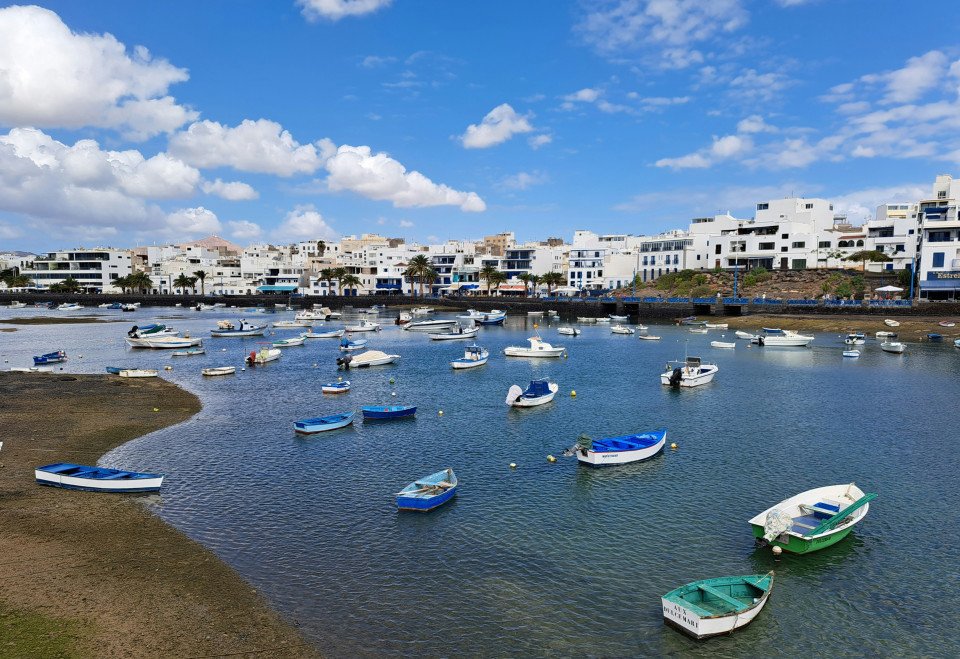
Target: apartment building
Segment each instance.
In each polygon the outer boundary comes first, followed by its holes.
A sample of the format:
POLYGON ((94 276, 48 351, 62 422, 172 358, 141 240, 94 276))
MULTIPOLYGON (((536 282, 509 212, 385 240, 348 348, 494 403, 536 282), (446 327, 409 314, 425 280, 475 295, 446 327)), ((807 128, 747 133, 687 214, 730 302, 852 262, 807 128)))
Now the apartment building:
POLYGON ((938 175, 933 186, 931 197, 918 202, 918 214, 920 238, 918 251, 919 295, 921 299, 933 300, 956 299, 960 296, 960 218, 958 214, 958 200, 960 196, 960 182, 947 175, 938 175))
POLYGON ((21 273, 35 282, 37 289, 44 290, 69 278, 75 279, 86 292, 119 292, 113 286, 113 281, 120 277, 130 276, 132 253, 128 250, 104 248, 81 249, 74 250, 62 250, 35 257, 32 262, 22 269, 21 273))

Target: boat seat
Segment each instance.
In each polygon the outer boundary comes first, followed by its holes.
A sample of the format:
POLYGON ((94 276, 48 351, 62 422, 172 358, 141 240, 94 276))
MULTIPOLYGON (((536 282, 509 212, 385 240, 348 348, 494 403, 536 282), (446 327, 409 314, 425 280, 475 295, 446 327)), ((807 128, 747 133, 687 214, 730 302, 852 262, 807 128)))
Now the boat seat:
POLYGON ((698 588, 706 593, 710 594, 731 606, 735 606, 735 610, 739 610, 745 607, 745 603, 734 598, 706 584, 699 584, 698 588))
POLYGON ((792 519, 792 531, 805 535, 820 525, 822 520, 813 515, 806 515, 792 519))

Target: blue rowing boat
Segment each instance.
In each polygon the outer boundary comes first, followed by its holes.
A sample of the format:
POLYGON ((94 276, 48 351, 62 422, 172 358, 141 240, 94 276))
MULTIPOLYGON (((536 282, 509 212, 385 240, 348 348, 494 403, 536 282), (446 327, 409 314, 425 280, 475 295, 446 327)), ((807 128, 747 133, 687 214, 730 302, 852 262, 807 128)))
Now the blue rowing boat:
POLYGON ((92 466, 86 466, 67 463, 58 463, 35 468, 35 477, 38 484, 64 488, 89 491, 134 493, 159 491, 165 476, 158 474, 128 471, 92 466))
POLYGON ((397 505, 399 510, 425 512, 432 510, 445 503, 455 496, 459 481, 450 467, 415 481, 396 494, 397 505))
POLYGON ((294 428, 297 433, 310 434, 334 430, 345 427, 353 422, 355 412, 345 413, 299 420, 294 423, 294 428))
POLYGON ((118 367, 108 367, 110 366, 106 367, 106 372, 109 374, 119 375, 120 371, 125 369, 118 367))
POLYGON ((598 466, 624 464, 649 459, 660 453, 664 448, 667 432, 666 428, 643 433, 625 436, 592 440, 589 446, 577 445, 572 448, 569 453, 575 453, 579 462, 587 465, 598 466))
POLYGON ((374 420, 393 419, 416 416, 417 406, 389 405, 387 406, 365 406, 361 408, 364 420, 374 420))
POLYGON ((942 341, 943 336, 939 333, 931 332, 926 335, 928 339, 933 342, 938 342, 942 341))
POLYGON ((34 356, 33 359, 34 365, 42 365, 56 363, 60 363, 66 361, 67 357, 66 353, 62 349, 57 351, 39 356, 34 356))

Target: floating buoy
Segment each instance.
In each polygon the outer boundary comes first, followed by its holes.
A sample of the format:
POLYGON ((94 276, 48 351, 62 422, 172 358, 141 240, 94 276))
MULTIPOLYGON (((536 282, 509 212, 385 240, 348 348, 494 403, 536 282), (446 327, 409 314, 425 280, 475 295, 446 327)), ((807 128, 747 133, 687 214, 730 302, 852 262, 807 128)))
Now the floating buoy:
POLYGON ((443 416, 444 413, 443 410, 439 410, 438 412, 438 416, 443 416))
POLYGON ((675 443, 671 443, 670 448, 674 450, 676 450, 678 447, 679 446, 675 443))
POLYGON ((575 390, 571 390, 570 395, 572 397, 576 397, 577 395, 576 391, 575 390))
POLYGON ((81 354, 77 356, 79 357, 77 358, 82 359, 83 357, 83 355, 81 354))
POLYGON ((395 383, 395 380, 392 376, 389 380, 390 385, 395 383))
POLYGON ((241 371, 245 371, 245 367, 241 367, 241 371))
POLYGON ((513 463, 513 462, 509 464, 509 466, 511 469, 515 469, 517 467, 516 463, 513 463))
POLYGON ((169 365, 168 365, 164 367, 164 370, 169 371, 173 370, 173 367, 169 365))
POLYGON ((222 352, 226 352, 227 350, 226 348, 222 348, 221 350, 222 352))
POLYGON ((396 395, 397 397, 397 393, 394 391, 395 392, 391 392, 391 396, 395 397, 396 395))
POLYGON ((782 548, 778 546, 773 546, 772 551, 775 557, 780 557, 782 553, 782 548))
POLYGON ((552 455, 548 455, 547 457, 547 461, 551 463, 553 463, 557 461, 556 457, 552 455))
POLYGON ((343 379, 342 376, 338 376, 338 382, 342 382, 343 379))
POLYGON ((153 412, 159 412, 160 410, 159 408, 155 407, 153 408, 153 412))
POLYGON ((536 323, 534 323, 533 326, 534 329, 537 329, 538 328, 538 324, 536 323))

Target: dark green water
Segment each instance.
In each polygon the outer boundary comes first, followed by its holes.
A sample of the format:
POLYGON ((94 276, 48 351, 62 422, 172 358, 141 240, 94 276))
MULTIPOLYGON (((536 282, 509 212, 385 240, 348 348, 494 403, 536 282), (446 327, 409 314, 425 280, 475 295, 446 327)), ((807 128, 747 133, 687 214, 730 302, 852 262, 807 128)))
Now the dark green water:
POLYGON ((66 371, 101 372, 104 365, 175 366, 165 376, 200 395, 205 407, 196 419, 126 444, 106 457, 103 463, 169 474, 155 512, 224 557, 329 656, 384 655, 687 655, 744 656, 801 654, 960 656, 957 468, 960 351, 949 345, 911 345, 903 356, 885 354, 870 340, 860 360, 843 360, 840 337, 820 334, 810 349, 709 348, 723 331, 697 336, 673 327, 655 327, 660 343, 613 335, 605 326, 585 327, 581 337, 559 337, 554 324, 540 328, 546 340, 569 348, 569 359, 537 361, 502 357, 503 347, 523 343, 533 321, 510 318, 506 328, 484 328, 478 342, 492 352, 488 366, 455 373, 447 363, 462 354, 461 342, 438 342, 391 327, 369 338, 371 347, 402 355, 399 365, 350 372, 354 390, 338 397, 320 395, 319 384, 335 378, 336 341, 318 340, 285 351, 281 361, 225 378, 201 379, 200 367, 237 364, 258 340, 209 339, 204 357, 172 358, 160 351, 129 351, 121 341, 129 323, 179 316, 166 322, 200 335, 230 313, 166 310, 123 315, 124 324, 22 327, 17 333, 0 333, 0 351, 11 365, 24 365, 29 355, 64 347, 72 357, 66 371), (769 551, 755 549, 748 518, 803 489, 851 481, 880 496, 851 537, 823 552, 774 560, 769 551), (776 569, 778 581, 768 606, 752 625, 730 637, 697 643, 662 625, 659 596, 680 584, 705 577, 763 572, 776 569), (582 468, 569 458, 547 463, 582 432, 597 437, 662 428, 680 448, 644 463, 605 469, 582 468), (294 419, 394 401, 419 405, 417 420, 356 426, 302 439, 291 432, 294 419), (454 467, 463 485, 455 501, 430 515, 397 514, 391 495, 414 478, 447 466, 454 467), (713 384, 677 393, 658 384, 664 361, 682 357, 686 347, 721 367, 713 384), (560 395, 548 406, 519 412, 503 405, 507 388, 546 376, 560 384, 560 395))

